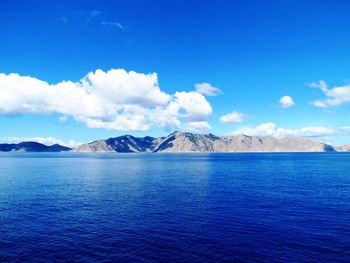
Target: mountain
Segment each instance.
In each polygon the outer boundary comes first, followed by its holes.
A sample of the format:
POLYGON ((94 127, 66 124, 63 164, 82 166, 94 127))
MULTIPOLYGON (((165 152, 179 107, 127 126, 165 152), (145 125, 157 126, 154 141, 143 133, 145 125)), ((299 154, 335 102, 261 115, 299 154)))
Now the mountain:
POLYGON ((144 137, 140 138, 129 135, 122 136, 105 140, 100 140, 81 145, 72 151, 79 152, 165 152, 315 152, 332 151, 336 150, 332 146, 314 141, 305 139, 292 137, 288 138, 279 138, 241 135, 233 136, 216 136, 212 134, 202 135, 176 131, 165 137, 156 138, 150 137, 144 137))
POLYGON ((336 150, 339 151, 350 151, 350 145, 343 145, 336 147, 336 150))
POLYGON ((71 148, 67 147, 57 144, 55 144, 51 146, 47 146, 43 144, 36 142, 20 142, 22 143, 14 144, 0 144, 0 151, 7 152, 57 152, 68 151, 72 150, 71 148))
POLYGON ((171 152, 311 152, 334 151, 333 147, 322 143, 295 137, 285 138, 263 137, 242 135, 232 136, 225 136, 219 137, 212 134, 205 135, 201 135, 189 133, 174 132, 161 141, 154 151, 171 152))
POLYGON ((81 145, 72 151, 79 152, 121 152, 125 153, 136 152, 152 152, 153 150, 159 142, 158 138, 149 137, 149 136, 139 138, 129 135, 126 135, 114 138, 110 138, 106 140, 99 140, 86 144, 81 145))
POLYGON ((194 134, 186 132, 179 132, 177 131, 170 134, 166 137, 160 140, 156 146, 153 151, 156 152, 206 152, 225 151, 224 149, 220 150, 219 147, 216 147, 221 140, 220 138, 212 134, 202 135, 198 134, 194 134))

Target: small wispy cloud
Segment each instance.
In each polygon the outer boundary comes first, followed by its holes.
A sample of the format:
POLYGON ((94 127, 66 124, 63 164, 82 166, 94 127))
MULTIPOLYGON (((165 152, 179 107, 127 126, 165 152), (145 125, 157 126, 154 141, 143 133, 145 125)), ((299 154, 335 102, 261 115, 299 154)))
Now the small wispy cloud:
POLYGON ((124 27, 121 23, 117 22, 106 21, 103 21, 102 20, 101 25, 108 26, 120 29, 121 30, 124 32, 125 32, 125 28, 124 27))
POLYGON ((95 20, 99 20, 98 17, 104 14, 104 12, 96 9, 95 9, 91 11, 83 11, 81 10, 74 13, 66 14, 63 15, 59 18, 61 22, 66 23, 67 23, 79 20, 81 21, 90 22, 98 22, 95 20))
POLYGON ((93 10, 90 15, 94 17, 98 16, 103 14, 103 12, 99 10, 93 10))

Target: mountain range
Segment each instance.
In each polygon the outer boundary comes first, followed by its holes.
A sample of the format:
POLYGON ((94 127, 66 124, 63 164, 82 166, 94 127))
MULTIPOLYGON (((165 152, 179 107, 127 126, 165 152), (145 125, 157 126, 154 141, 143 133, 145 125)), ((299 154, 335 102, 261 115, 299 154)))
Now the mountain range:
POLYGON ((121 136, 104 140, 99 140, 78 146, 78 147, 72 150, 75 152, 124 152, 122 153, 133 152, 135 153, 140 152, 314 152, 335 151, 336 149, 330 145, 306 139, 293 137, 289 138, 281 138, 240 135, 234 136, 218 136, 210 134, 203 135, 176 131, 165 137, 153 138, 155 137, 136 137, 129 135, 121 136))
POLYGON ((350 151, 350 145, 345 145, 336 147, 323 143, 307 139, 295 137, 283 138, 277 138, 269 136, 250 136, 246 135, 224 136, 217 136, 213 134, 196 134, 176 131, 165 137, 135 137, 131 135, 125 135, 104 140, 97 140, 89 143, 83 144, 73 149, 68 147, 57 144, 49 146, 36 142, 24 142, 16 144, 0 144, 0 151, 9 152, 64 152, 68 151, 77 152, 114 152, 127 153, 150 152, 314 152, 337 151, 350 151))

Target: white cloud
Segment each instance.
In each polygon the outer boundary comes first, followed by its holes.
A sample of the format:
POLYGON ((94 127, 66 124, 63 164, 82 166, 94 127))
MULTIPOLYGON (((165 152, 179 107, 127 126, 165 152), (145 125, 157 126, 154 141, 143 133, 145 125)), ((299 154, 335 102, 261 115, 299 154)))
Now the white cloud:
POLYGON ((331 128, 319 126, 307 127, 299 129, 294 129, 282 128, 278 127, 275 123, 270 122, 266 123, 263 123, 255 127, 242 127, 237 129, 232 133, 236 135, 239 134, 243 134, 253 136, 270 136, 282 138, 283 137, 318 137, 331 136, 336 134, 337 132, 336 130, 331 128))
POLYGON ((204 96, 197 92, 177 92, 173 95, 163 92, 158 85, 158 78, 156 73, 144 74, 132 71, 128 72, 122 69, 112 69, 106 72, 99 70, 89 73, 78 82, 64 81, 55 84, 51 84, 32 77, 15 74, 6 74, 0 73, 0 115, 39 114, 47 114, 56 113, 64 115, 59 118, 60 123, 65 123, 70 116, 77 121, 85 123, 89 128, 102 128, 123 131, 146 131, 155 127, 159 127, 169 130, 185 127, 189 122, 206 122, 212 113, 211 106, 204 96))
POLYGON ((207 119, 211 115, 212 111, 212 107, 203 95, 196 92, 175 92, 174 99, 170 106, 175 108, 181 115, 183 117, 191 121, 202 121, 207 119))
POLYGON ((118 109, 118 112, 114 115, 109 117, 103 118, 95 118, 82 116, 76 118, 78 121, 83 122, 90 128, 102 128, 111 130, 126 131, 147 131, 151 129, 153 122, 150 121, 151 114, 153 114, 152 110, 136 105, 126 105, 118 109))
POLYGON ((211 127, 207 121, 201 121, 199 122, 189 122, 183 125, 184 126, 179 129, 188 132, 196 133, 205 134, 211 131, 211 127))
POLYGON ((313 127, 307 127, 299 129, 292 129, 278 128, 276 133, 277 137, 295 136, 306 137, 321 137, 334 135, 337 131, 333 129, 326 127, 319 126, 315 126, 313 127))
POLYGON ((55 112, 67 115, 101 117, 114 112, 112 105, 96 95, 90 92, 82 86, 80 82, 76 83, 65 81, 54 85, 50 85, 43 81, 28 76, 24 77, 17 74, 10 74, 8 75, 0 73, 0 114, 4 115, 21 114, 29 113, 34 114, 46 114, 55 112))
POLYGON ((119 104, 136 104, 142 106, 154 106, 166 104, 170 99, 171 96, 161 91, 158 84, 158 77, 156 73, 146 74, 139 73, 132 71, 128 72, 122 69, 112 69, 106 72, 98 69, 94 72, 90 72, 83 80, 83 82, 88 91, 90 91, 98 95, 99 97, 107 99, 119 104))
POLYGON ((215 96, 222 93, 220 89, 212 86, 210 83, 197 83, 196 85, 195 83, 196 92, 204 95, 211 96, 215 96))
POLYGON ((340 86, 329 89, 326 83, 322 80, 320 81, 309 84, 310 87, 317 88, 321 89, 326 96, 328 98, 321 100, 316 100, 312 102, 313 105, 317 107, 324 108, 332 107, 344 104, 350 102, 350 84, 348 85, 340 86))
POLYGON ((223 123, 239 123, 243 121, 244 117, 245 117, 243 113, 235 111, 232 112, 227 114, 220 117, 220 121, 223 123))
POLYGON ((280 98, 279 102, 281 106, 281 107, 286 108, 288 108, 294 105, 295 104, 292 98, 293 97, 288 96, 284 96, 280 98))
POLYGON ((120 29, 120 30, 125 31, 125 30, 124 26, 121 23, 117 22, 103 21, 102 20, 101 25, 109 26, 120 29))
POLYGON ((236 135, 237 134, 243 134, 253 136, 273 136, 276 130, 276 126, 274 123, 268 122, 269 123, 264 123, 259 125, 255 127, 242 127, 235 129, 232 133, 236 135))
POLYGON ((58 144, 72 148, 76 147, 82 143, 77 142, 74 140, 65 141, 51 137, 0 137, 1 144, 2 143, 10 143, 31 142, 36 142, 44 144, 50 146, 56 144, 58 144))

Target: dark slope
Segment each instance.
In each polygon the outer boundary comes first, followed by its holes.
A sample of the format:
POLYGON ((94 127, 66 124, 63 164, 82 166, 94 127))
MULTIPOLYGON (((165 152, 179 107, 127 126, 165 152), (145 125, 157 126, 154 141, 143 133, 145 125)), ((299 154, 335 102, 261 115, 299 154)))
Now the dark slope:
POLYGON ((12 152, 10 151, 19 152, 56 152, 69 151, 72 149, 58 144, 51 145, 53 146, 49 146, 36 142, 20 142, 22 143, 14 144, 0 144, 0 151, 7 152, 12 152))

